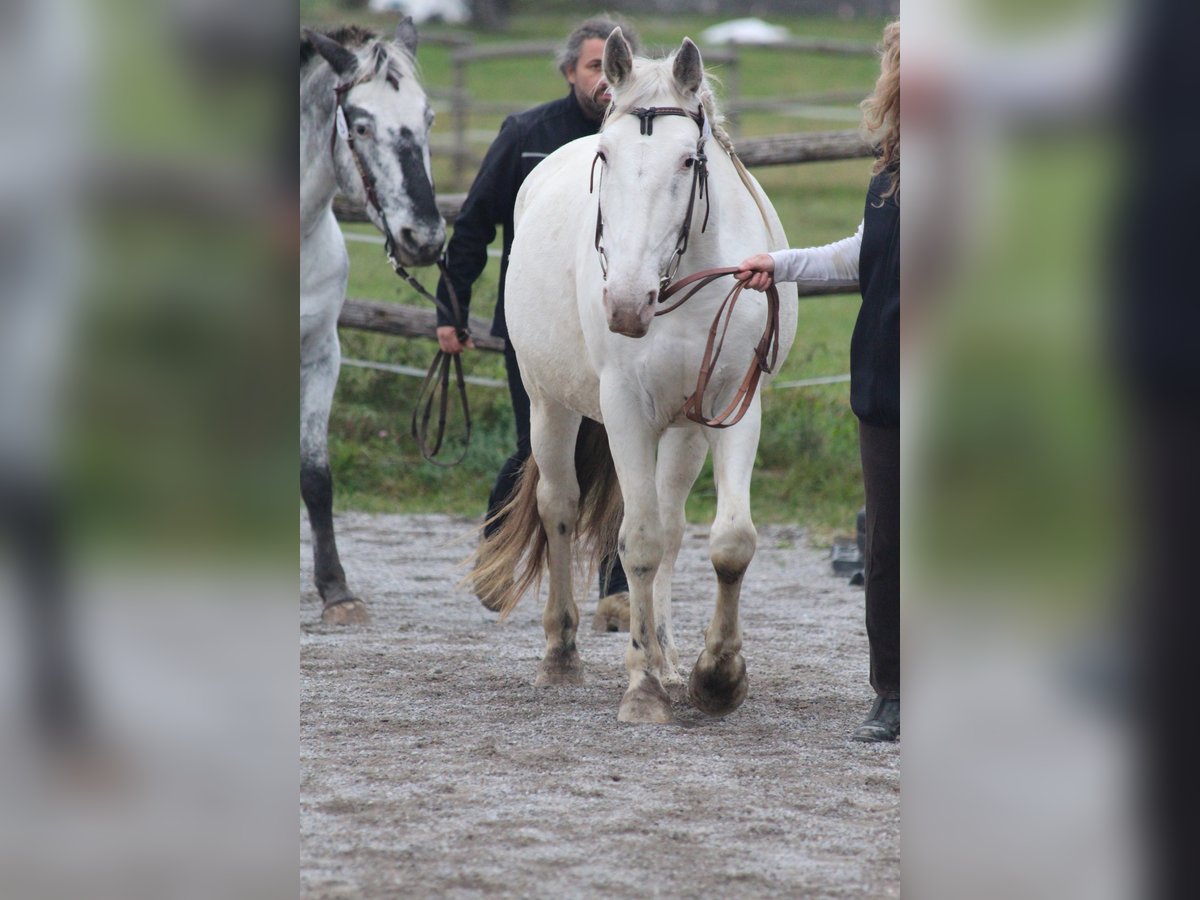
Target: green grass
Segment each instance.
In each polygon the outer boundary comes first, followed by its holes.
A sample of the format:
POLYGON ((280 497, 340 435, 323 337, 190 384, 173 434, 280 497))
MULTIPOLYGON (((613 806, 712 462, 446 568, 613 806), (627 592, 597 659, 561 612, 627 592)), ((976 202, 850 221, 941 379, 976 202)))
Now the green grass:
MULTIPOLYGON (((414 378, 344 367, 330 423, 330 450, 338 508, 377 511, 451 511, 481 515, 490 485, 513 440, 507 390, 478 386, 469 387, 475 430, 466 459, 457 469, 439 469, 422 461, 407 431, 419 382, 414 378)), ((754 483, 755 520, 805 523, 821 536, 848 529, 862 498, 855 420, 848 405, 847 383, 808 388, 771 390, 765 397, 764 425, 754 483)), ((757 169, 755 173, 779 211, 792 247, 820 244, 851 234, 861 219, 869 160, 757 169)), ((787 96, 848 87, 868 92, 878 69, 874 59, 806 56, 787 59, 774 50, 745 51, 740 77, 743 96, 787 96)), ((848 372, 849 338, 859 303, 856 296, 801 300, 796 343, 778 381, 848 372)), ((471 68, 469 87, 476 98, 490 100, 519 98, 530 106, 564 94, 566 88, 548 60, 522 59, 491 62, 471 68)), ((352 242, 349 296, 424 303, 389 271, 378 246, 352 242)), ((400 340, 348 330, 342 332, 343 356, 425 367, 434 351, 433 342, 400 340)), ((506 35, 473 35, 478 41, 560 39, 584 13, 515 17, 506 35)), ((796 34, 877 41, 883 22, 787 17, 778 19, 796 34)), ((633 18, 645 46, 675 47, 683 34, 695 35, 719 19, 711 17, 633 18)), ((764 134, 847 127, 847 123, 755 114, 743 122, 743 134, 764 134)), ((328 4, 302 3, 303 23, 317 25, 356 21, 385 31, 395 19, 329 9, 328 4)), ((431 88, 450 85, 449 51, 430 43, 419 52, 425 84, 431 88)), ((710 519, 716 507, 710 468, 706 466, 688 503, 689 520, 710 519)), ((472 314, 490 318, 497 286, 498 260, 492 260, 473 291, 472 314)), ((499 354, 478 352, 465 356, 468 373, 504 380, 499 354)), ((471 129, 497 128, 500 117, 473 117, 471 129)), ((434 173, 442 185, 449 182, 449 162, 437 159, 434 173)), ((443 115, 434 130, 449 129, 448 116, 443 115)), ((433 283, 432 270, 425 270, 423 280, 433 283)))

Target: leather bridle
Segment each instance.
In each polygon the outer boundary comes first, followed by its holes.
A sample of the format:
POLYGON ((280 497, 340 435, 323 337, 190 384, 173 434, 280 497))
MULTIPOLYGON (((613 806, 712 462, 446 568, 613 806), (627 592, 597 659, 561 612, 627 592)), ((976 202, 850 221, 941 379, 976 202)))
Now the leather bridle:
MULTIPOLYGON (((709 132, 703 109, 691 112, 679 107, 636 107, 628 111, 640 120, 640 134, 652 137, 654 119, 659 116, 678 116, 690 118, 700 127, 700 135, 695 152, 686 164, 694 170, 687 209, 674 250, 665 271, 660 278, 660 292, 665 289, 674 277, 682 257, 687 250, 692 220, 697 196, 707 204, 701 229, 702 233, 706 230, 710 209, 707 193, 707 157, 705 153, 705 146, 709 132)), ((608 260, 602 243, 603 233, 602 201, 598 196, 594 246, 599 256, 603 278, 607 280, 608 260)), ((593 160, 589 182, 589 193, 594 193, 596 188, 595 169, 597 161, 607 162, 602 151, 598 150, 593 160)))
MULTIPOLYGON (((472 426, 460 354, 448 354, 438 348, 419 391, 411 422, 411 433, 424 459, 443 468, 455 465, 464 460, 470 441, 472 426), (462 450, 458 457, 448 462, 435 459, 443 444, 448 416, 451 366, 455 374, 455 386, 464 423, 462 450), (431 440, 429 436, 429 424, 435 404, 439 410, 437 429, 431 440)), ((363 186, 367 202, 378 216, 385 240, 384 246, 386 257, 394 272, 422 296, 430 301, 453 322, 459 342, 464 344, 471 338, 443 256, 436 261, 451 301, 447 304, 429 291, 414 278, 397 259, 394 239, 378 197, 375 178, 363 163, 346 120, 344 102, 349 90, 371 79, 369 74, 352 81, 335 86, 335 125, 331 137, 331 152, 336 152, 336 143, 339 136, 346 142, 363 186)))
MULTIPOLYGON (((690 420, 710 428, 727 428, 739 422, 751 406, 762 374, 772 372, 777 362, 780 324, 778 291, 773 284, 767 289, 767 320, 763 334, 754 350, 754 358, 734 397, 724 410, 712 417, 704 416, 702 403, 724 343, 734 309, 746 285, 737 281, 719 306, 710 329, 695 388, 685 401, 681 411, 690 420)), ((678 107, 638 107, 628 111, 640 119, 641 135, 652 136, 654 118, 665 115, 690 117, 700 126, 701 133, 695 153, 688 161, 693 170, 693 179, 686 213, 674 251, 665 272, 660 278, 658 302, 663 303, 689 286, 689 290, 672 305, 656 311, 655 316, 665 315, 677 309, 716 279, 737 273, 737 267, 716 268, 699 271, 673 282, 682 257, 687 248, 697 195, 707 204, 701 232, 706 230, 710 209, 710 199, 707 193, 708 172, 705 145, 709 132, 703 109, 693 113, 678 107)), ((599 196, 594 242, 605 281, 608 273, 607 259, 603 246, 603 215, 599 196)), ((598 150, 593 160, 588 192, 595 192, 595 167, 598 160, 606 161, 602 152, 598 150)))

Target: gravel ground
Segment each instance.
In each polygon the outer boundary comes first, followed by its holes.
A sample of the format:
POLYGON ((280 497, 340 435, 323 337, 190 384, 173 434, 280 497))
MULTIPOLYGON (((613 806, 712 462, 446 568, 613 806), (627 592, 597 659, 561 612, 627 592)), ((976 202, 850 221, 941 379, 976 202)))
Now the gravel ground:
MULTIPOLYGON (((750 690, 743 707, 724 719, 708 719, 675 692, 675 725, 625 726, 615 718, 626 680, 622 657, 628 634, 593 634, 594 588, 582 602, 579 646, 588 674, 584 686, 534 689, 532 683, 543 644, 540 601, 528 596, 504 625, 456 584, 474 522, 450 517, 349 514, 337 518, 339 543, 350 585, 368 603, 373 620, 363 628, 337 629, 320 625, 320 601, 312 587, 308 525, 301 515, 301 890, 304 897, 697 897, 899 897, 899 746, 858 744, 844 737, 870 706, 862 592, 831 573, 827 553, 810 548, 800 527, 763 526, 741 599, 750 690)), ((707 556, 707 527, 689 526, 675 575, 675 630, 685 674, 702 647, 702 631, 714 607, 715 581, 707 556)))

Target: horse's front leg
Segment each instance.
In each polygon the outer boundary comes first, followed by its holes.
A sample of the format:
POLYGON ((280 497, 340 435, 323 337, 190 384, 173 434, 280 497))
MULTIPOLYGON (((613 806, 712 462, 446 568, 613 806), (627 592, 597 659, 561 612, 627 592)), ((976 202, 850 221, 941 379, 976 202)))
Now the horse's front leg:
POLYGON ((629 684, 620 704, 618 716, 619 721, 635 723, 666 723, 672 721, 671 702, 660 679, 664 658, 656 630, 653 588, 664 555, 664 541, 658 506, 655 479, 655 450, 659 436, 651 425, 642 417, 639 404, 621 392, 619 387, 601 380, 601 403, 613 458, 624 501, 624 518, 619 532, 618 551, 629 583, 630 603, 630 640, 626 654, 629 684))
POLYGON ((557 404, 531 396, 531 450, 540 472, 536 493, 538 511, 547 540, 549 579, 549 593, 543 617, 546 645, 535 682, 538 686, 561 684, 579 684, 583 682, 583 667, 576 645, 579 612, 573 597, 572 572, 572 546, 578 514, 579 488, 574 465, 574 452, 581 416, 557 404))
POLYGON ((322 621, 332 624, 360 624, 368 621, 366 606, 349 591, 335 542, 332 512, 332 480, 328 460, 327 439, 328 421, 340 367, 340 350, 335 327, 331 325, 301 343, 300 396, 301 413, 300 452, 301 493, 307 509, 314 543, 314 579, 323 602, 322 621))
POLYGON ((692 671, 689 684, 689 695, 695 705, 708 715, 725 715, 737 709, 747 696, 748 684, 745 662, 741 653, 742 641, 738 609, 743 576, 755 553, 757 536, 750 514, 750 482, 759 436, 759 413, 757 404, 736 428, 710 434, 714 459, 714 476, 717 492, 717 511, 710 533, 710 556, 717 578, 717 601, 714 615, 705 633, 705 646, 692 671))
POLYGON ((658 451, 656 481, 665 546, 663 560, 653 585, 656 631, 664 656, 662 679, 666 684, 681 684, 685 681, 678 671, 679 657, 672 630, 672 577, 686 524, 685 511, 686 500, 707 456, 708 444, 698 427, 669 428, 660 440, 658 451))

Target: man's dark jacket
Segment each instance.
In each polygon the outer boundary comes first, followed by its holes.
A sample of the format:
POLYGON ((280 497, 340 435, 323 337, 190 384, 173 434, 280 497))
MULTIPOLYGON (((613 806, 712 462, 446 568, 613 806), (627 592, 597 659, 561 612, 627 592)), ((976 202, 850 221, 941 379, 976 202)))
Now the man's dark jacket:
MULTIPOLYGON (((500 284, 491 332, 494 336, 507 338, 504 304, 504 284, 513 237, 513 214, 518 191, 525 178, 542 159, 568 142, 598 132, 599 122, 586 118, 572 91, 565 97, 506 118, 487 153, 464 202, 447 250, 448 270, 465 317, 469 308, 471 287, 486 266, 486 250, 495 238, 497 226, 503 226, 503 250, 500 273, 500 284)), ((451 325, 449 319, 439 309, 438 326, 451 325)), ((438 298, 449 299, 444 283, 439 283, 438 298)))

